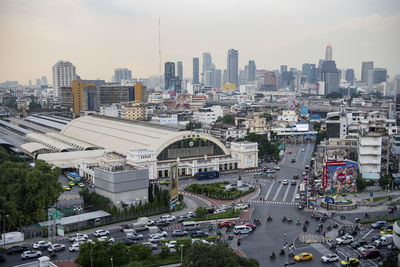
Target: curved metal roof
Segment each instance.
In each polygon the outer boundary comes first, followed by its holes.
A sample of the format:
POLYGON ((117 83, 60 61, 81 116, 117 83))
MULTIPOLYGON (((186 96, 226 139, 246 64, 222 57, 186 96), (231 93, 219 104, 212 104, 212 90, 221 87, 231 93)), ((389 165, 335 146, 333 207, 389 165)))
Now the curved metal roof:
POLYGON ((99 147, 96 146, 80 140, 67 136, 63 135, 59 133, 50 132, 50 133, 45 134, 55 140, 56 140, 70 145, 77 148, 77 149, 82 150, 98 149, 99 147))
POLYGON ((31 155, 39 153, 48 153, 56 151, 46 146, 39 143, 34 142, 30 142, 21 145, 21 148, 29 154, 31 155))
POLYGON ((60 141, 58 141, 48 136, 41 134, 35 133, 31 133, 26 135, 26 138, 31 141, 39 143, 53 150, 62 152, 63 151, 74 151, 77 149, 76 148, 60 141))
POLYGON ((61 133, 76 139, 102 147, 110 151, 114 151, 121 154, 126 155, 129 150, 144 149, 155 151, 157 155, 165 148, 171 144, 182 139, 195 137, 200 138, 204 138, 213 142, 219 146, 227 156, 231 153, 222 142, 208 134, 185 131, 180 131, 176 128, 172 128, 160 127, 156 124, 146 123, 116 119, 110 117, 90 116, 85 116, 74 120, 65 126, 61 133))

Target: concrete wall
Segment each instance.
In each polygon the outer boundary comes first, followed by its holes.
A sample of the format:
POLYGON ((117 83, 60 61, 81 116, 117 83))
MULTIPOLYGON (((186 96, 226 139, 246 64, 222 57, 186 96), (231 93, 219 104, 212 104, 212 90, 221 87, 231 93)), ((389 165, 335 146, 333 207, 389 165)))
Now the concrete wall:
POLYGON ((95 178, 95 187, 109 192, 117 193, 145 188, 148 188, 149 184, 149 177, 147 169, 139 170, 130 170, 117 172, 113 172, 99 168, 94 168, 95 178))

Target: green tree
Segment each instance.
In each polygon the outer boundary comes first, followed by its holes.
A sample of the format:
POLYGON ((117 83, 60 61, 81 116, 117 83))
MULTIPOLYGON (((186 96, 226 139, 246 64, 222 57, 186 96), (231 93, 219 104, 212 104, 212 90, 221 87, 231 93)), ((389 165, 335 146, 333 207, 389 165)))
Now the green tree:
POLYGON ((267 157, 268 155, 276 159, 280 158, 279 157, 279 150, 276 144, 269 141, 267 137, 264 135, 257 134, 253 133, 249 133, 246 137, 237 139, 234 141, 244 141, 257 142, 259 151, 258 153, 258 157, 263 159, 267 157))
POLYGON ((326 137, 326 131, 322 131, 318 132, 318 133, 316 137, 316 142, 315 140, 316 145, 319 145, 321 141, 325 139, 326 137))
POLYGON ((117 265, 121 265, 126 264, 129 260, 129 256, 126 252, 126 247, 124 243, 122 242, 118 242, 113 244, 112 244, 110 248, 110 256, 113 257, 113 262, 117 265))
POLYGON ((185 129, 188 130, 201 129, 202 125, 200 122, 196 122, 190 121, 190 122, 186 124, 185 129))
POLYGON ((206 210, 205 208, 200 206, 200 208, 199 206, 196 210, 196 216, 198 217, 202 217, 206 215, 206 210))
POLYGON ((366 179, 363 179, 361 175, 358 175, 356 179, 357 186, 357 190, 360 192, 364 190, 366 188, 367 184, 368 183, 364 180, 366 179))
POLYGON ((379 185, 380 185, 382 189, 387 189, 388 187, 391 188, 392 182, 393 182, 391 178, 389 177, 391 176, 386 175, 382 177, 379 180, 379 185))
POLYGON ((181 203, 183 203, 184 198, 183 194, 178 194, 178 201, 181 203))
POLYGON ((324 97, 327 99, 336 99, 343 98, 343 95, 341 93, 337 92, 332 92, 328 94, 324 97))
POLYGON ((106 242, 100 242, 96 240, 95 241, 94 243, 88 242, 86 242, 80 245, 80 250, 79 255, 75 262, 76 263, 83 267, 96 266, 102 267, 109 266, 110 266, 111 262, 110 261, 110 254, 106 242), (91 262, 92 260, 92 264, 91 266, 91 262))
POLYGON ((271 114, 267 112, 266 112, 260 117, 266 118, 266 121, 272 121, 273 118, 271 114))
POLYGON ((235 117, 232 115, 228 114, 226 115, 222 116, 224 117, 219 117, 217 120, 217 122, 222 122, 228 124, 235 125, 235 117))
POLYGON ((321 123, 319 122, 314 122, 313 125, 314 132, 315 131, 319 132, 321 128, 321 123))

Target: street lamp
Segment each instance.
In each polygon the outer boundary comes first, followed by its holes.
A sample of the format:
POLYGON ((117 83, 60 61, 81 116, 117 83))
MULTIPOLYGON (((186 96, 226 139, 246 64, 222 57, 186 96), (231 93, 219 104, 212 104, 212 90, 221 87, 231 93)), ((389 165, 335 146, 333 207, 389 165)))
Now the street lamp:
POLYGON ((183 253, 183 249, 184 245, 182 244, 180 245, 181 251, 181 261, 180 262, 182 266, 183 253))
POLYGON ((111 257, 111 267, 113 267, 113 257, 111 257))
POLYGON ((83 208, 82 206, 77 206, 73 209, 78 212, 78 232, 80 230, 80 226, 79 217, 80 211, 84 209, 83 208))

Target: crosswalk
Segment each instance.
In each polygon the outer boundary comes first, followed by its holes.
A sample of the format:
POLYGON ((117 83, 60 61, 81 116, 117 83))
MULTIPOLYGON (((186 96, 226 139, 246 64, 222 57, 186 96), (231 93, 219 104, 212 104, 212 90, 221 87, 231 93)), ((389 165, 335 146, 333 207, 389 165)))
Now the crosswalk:
POLYGON ((292 202, 276 201, 262 201, 253 199, 253 200, 248 201, 249 203, 256 204, 265 204, 278 205, 282 205, 295 206, 299 204, 296 202, 292 202))

